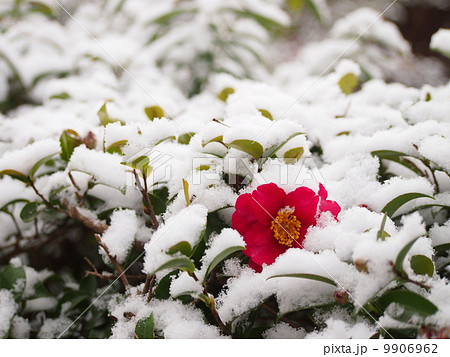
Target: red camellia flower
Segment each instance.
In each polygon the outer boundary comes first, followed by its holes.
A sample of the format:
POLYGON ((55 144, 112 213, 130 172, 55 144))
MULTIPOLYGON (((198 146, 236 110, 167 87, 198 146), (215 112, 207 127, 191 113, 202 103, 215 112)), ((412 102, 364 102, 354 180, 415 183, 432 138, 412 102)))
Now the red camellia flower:
POLYGON ((327 199, 328 193, 321 183, 318 194, 306 187, 299 187, 294 191, 287 194, 284 190, 273 183, 269 183, 260 186, 251 193, 244 194, 238 197, 235 206, 236 210, 232 218, 232 226, 243 236, 246 243, 246 248, 243 252, 250 258, 250 265, 257 271, 261 271, 263 264, 272 264, 278 256, 291 247, 303 248, 302 244, 308 228, 315 225, 320 212, 329 212, 336 218, 342 208, 335 202, 327 199))

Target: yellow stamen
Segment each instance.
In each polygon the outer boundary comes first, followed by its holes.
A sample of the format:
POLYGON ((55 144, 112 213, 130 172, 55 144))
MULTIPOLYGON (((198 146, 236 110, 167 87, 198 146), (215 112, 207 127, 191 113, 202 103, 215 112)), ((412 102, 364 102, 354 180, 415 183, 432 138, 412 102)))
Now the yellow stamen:
POLYGON ((287 207, 280 210, 276 218, 271 223, 271 227, 270 227, 274 234, 275 239, 281 244, 292 247, 294 241, 299 239, 301 223, 294 214, 294 209, 287 207))

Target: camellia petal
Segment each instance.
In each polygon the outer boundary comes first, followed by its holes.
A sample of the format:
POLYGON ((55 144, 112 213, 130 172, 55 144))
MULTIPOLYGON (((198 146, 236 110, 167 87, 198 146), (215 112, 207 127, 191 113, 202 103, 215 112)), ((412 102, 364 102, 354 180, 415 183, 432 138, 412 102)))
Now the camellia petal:
POLYGON ((338 203, 334 201, 329 200, 325 199, 328 197, 328 193, 325 188, 322 184, 319 184, 319 188, 320 204, 319 211, 322 212, 327 212, 325 211, 331 212, 334 217, 337 217, 341 210, 341 209, 338 203))
POLYGON ((264 225, 269 226, 274 218, 277 214, 280 208, 284 207, 286 198, 286 194, 284 190, 273 183, 263 185, 259 186, 252 194, 252 206, 255 216, 260 223, 264 225))
POLYGON ((238 198, 235 205, 236 211, 233 215, 232 220, 232 226, 243 236, 252 226, 257 221, 255 216, 253 212, 252 206, 251 204, 252 198, 251 194, 247 193, 240 196, 238 198))
POLYGON ((304 229, 316 223, 317 207, 319 202, 319 198, 316 193, 312 190, 306 187, 300 187, 295 190, 287 195, 286 203, 288 207, 293 207, 295 210, 295 214, 302 224, 302 228, 304 229))
POLYGON ((302 249, 307 230, 316 223, 317 218, 320 213, 326 211, 331 212, 336 218, 341 209, 336 202, 327 200, 328 194, 324 186, 320 184, 318 194, 307 187, 300 187, 288 194, 274 183, 259 186, 252 194, 242 194, 236 202, 236 211, 233 215, 232 220, 233 227, 244 237, 246 248, 243 252, 250 258, 249 264, 256 272, 260 272, 263 264, 272 264, 280 254, 291 248, 302 249))
POLYGON ((265 264, 272 264, 280 254, 284 253, 288 248, 285 246, 278 243, 273 237, 272 231, 267 227, 259 223, 255 223, 249 231, 243 236, 246 243, 246 249, 242 252, 251 258, 253 262, 260 265, 265 264))

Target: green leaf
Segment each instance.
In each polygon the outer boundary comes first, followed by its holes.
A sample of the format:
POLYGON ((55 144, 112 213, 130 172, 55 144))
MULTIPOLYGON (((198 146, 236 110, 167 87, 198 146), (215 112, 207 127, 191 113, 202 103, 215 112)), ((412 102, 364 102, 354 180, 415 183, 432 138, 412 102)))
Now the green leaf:
POLYGON ((236 91, 232 88, 229 87, 225 88, 216 96, 221 100, 221 101, 226 102, 227 99, 229 95, 233 94, 236 91))
POLYGON ((285 145, 291 140, 297 136, 304 134, 306 134, 302 132, 296 132, 290 136, 283 142, 280 145, 272 147, 266 150, 262 156, 264 158, 268 158, 268 157, 272 158, 276 158, 276 156, 275 154, 285 145))
POLYGON ((389 217, 392 217, 395 212, 402 206, 408 202, 414 199, 426 197, 426 198, 430 198, 434 200, 434 198, 428 195, 420 193, 408 193, 399 196, 395 198, 386 204, 386 205, 382 210, 382 212, 386 213, 389 217))
POLYGON ((384 159, 385 160, 389 160, 397 163, 409 169, 421 177, 423 174, 418 168, 406 159, 405 158, 409 156, 411 156, 404 153, 395 151, 387 150, 377 150, 379 151, 375 151, 371 152, 372 156, 377 156, 380 160, 384 159))
POLYGON ((175 254, 179 252, 188 257, 189 257, 192 252, 192 247, 190 243, 186 241, 182 241, 170 247, 167 253, 171 255, 175 254))
POLYGON ((345 75, 339 80, 338 84, 342 92, 347 95, 353 93, 358 84, 359 83, 358 78, 355 74, 351 73, 349 73, 345 75))
POLYGON ((185 200, 188 207, 190 204, 189 186, 188 180, 187 182, 184 178, 182 180, 183 184, 183 188, 185 200))
POLYGON ((268 280, 273 278, 286 277, 300 278, 313 280, 318 281, 329 284, 334 286, 338 285, 332 280, 328 278, 319 275, 298 273, 299 274, 285 274, 272 276, 266 279, 268 280))
POLYGON ((100 120, 101 125, 105 126, 111 123, 119 122, 123 125, 124 124, 121 120, 114 118, 110 117, 108 113, 106 107, 106 103, 108 102, 105 102, 102 106, 97 113, 98 116, 100 120))
POLYGON ((0 211, 7 212, 7 207, 14 204, 19 203, 29 202, 28 200, 24 199, 15 199, 11 201, 10 201, 3 205, 0 209, 0 211))
POLYGON ((38 209, 44 204, 41 202, 28 202, 22 209, 20 213, 20 218, 26 223, 28 223, 32 221, 39 215, 42 210, 38 209))
POLYGON ((244 17, 250 18, 251 19, 257 22, 269 32, 273 32, 284 28, 284 26, 280 23, 273 20, 269 18, 248 10, 239 10, 235 8, 231 8, 227 9, 244 17))
POLYGON ((170 269, 172 270, 177 269, 188 272, 189 273, 193 273, 195 269, 195 265, 194 264, 190 259, 186 258, 176 258, 171 260, 160 266, 157 270, 153 272, 153 274, 159 271, 170 269))
POLYGON ((195 134, 194 132, 190 132, 183 134, 178 137, 178 143, 182 144, 187 145, 189 144, 191 139, 195 134))
POLYGON ((98 286, 97 281, 97 280, 94 276, 90 275, 82 279, 81 283, 80 284, 79 290, 91 295, 95 294, 96 291, 98 286))
POLYGON ((69 94, 66 92, 61 92, 63 93, 56 94, 49 97, 49 99, 59 99, 63 100, 71 98, 69 94))
POLYGON ((152 314, 148 317, 144 319, 139 320, 136 325, 135 329, 135 333, 138 339, 154 339, 155 337, 155 325, 153 313, 150 313, 152 314))
POLYGON ((148 193, 148 195, 154 209, 155 214, 158 215, 164 213, 166 210, 168 203, 169 192, 167 187, 162 187, 162 188, 154 190, 153 191, 148 193))
POLYGON ((27 184, 30 183, 28 176, 18 171, 9 169, 4 170, 0 171, 0 176, 7 175, 11 177, 27 184))
POLYGON ((61 151, 60 155, 63 160, 67 162, 69 161, 72 154, 74 150, 74 148, 82 144, 82 139, 77 132, 74 131, 70 129, 66 130, 64 130, 60 137, 60 143, 61 151))
POLYGON ((258 109, 261 114, 265 117, 272 121, 273 121, 273 118, 272 114, 268 111, 264 109, 258 109))
POLYGON ((377 233, 377 240, 381 240, 384 241, 387 236, 388 238, 389 234, 384 230, 387 219, 387 214, 385 213, 383 217, 381 225, 379 230, 377 233))
POLYGON ((395 263, 395 268, 398 273, 403 277, 405 277, 406 273, 403 268, 403 263, 406 256, 409 251, 414 244, 420 237, 418 237, 413 240, 405 245, 401 250, 397 256, 395 263))
POLYGON ((29 174, 29 178, 32 180, 30 181, 34 181, 35 177, 35 175, 38 169, 52 158, 56 153, 49 155, 41 159, 34 164, 30 170, 29 174))
POLYGON ((157 286, 154 291, 153 298, 161 300, 165 300, 169 299, 170 295, 170 286, 172 279, 172 277, 176 276, 178 273, 177 271, 172 271, 163 277, 159 282, 157 286))
POLYGON ((194 170, 199 171, 206 171, 210 169, 210 166, 208 165, 201 165, 194 170))
POLYGON ((438 245, 433 247, 436 253, 439 252, 444 252, 448 250, 450 250, 450 243, 446 243, 444 244, 438 245))
POLYGON ((431 259, 423 255, 414 255, 411 259, 411 267, 413 270, 415 274, 422 275, 427 275, 431 277, 433 276, 434 270, 434 265, 431 259))
POLYGON ((319 10, 316 3, 316 0, 306 0, 306 3, 310 9, 319 21, 322 22, 322 15, 319 10))
POLYGON ((304 151, 303 147, 298 147, 289 150, 285 152, 284 157, 284 161, 288 164, 293 164, 297 163, 299 159, 303 156, 304 152, 304 151))
POLYGON ((385 310, 391 303, 398 303, 403 307, 408 309, 423 317, 426 317, 435 314, 439 309, 431 302, 427 299, 418 294, 411 291, 405 290, 395 290, 387 293, 378 299, 377 302, 378 305, 385 310))
POLYGON ((290 9, 295 12, 298 12, 302 10, 305 4, 305 0, 287 0, 287 4, 290 9))
POLYGON ((38 12, 48 17, 53 17, 53 12, 52 8, 43 3, 35 1, 30 1, 29 3, 30 7, 29 11, 32 12, 38 12))
POLYGON ((219 135, 221 136, 218 136, 206 142, 204 142, 202 143, 202 147, 204 147, 210 143, 214 142, 218 142, 226 146, 223 142, 223 135, 219 135))
POLYGON ((255 141, 244 139, 241 140, 236 140, 228 144, 230 148, 231 147, 244 152, 250 155, 256 159, 259 159, 263 154, 263 148, 261 144, 255 141))
POLYGON ((145 107, 144 109, 145 113, 149 119, 149 120, 153 121, 155 118, 159 119, 163 117, 164 117, 165 114, 163 109, 159 106, 153 106, 149 107, 145 107))
POLYGON ((127 144, 128 142, 128 140, 121 140, 117 141, 108 146, 105 150, 105 152, 112 153, 117 153, 122 154, 121 148, 127 144))
MULTIPOLYGON (((0 276, 0 289, 6 289, 12 291, 14 291, 15 286, 17 288, 17 282, 22 279, 25 280, 26 276, 25 271, 23 267, 16 267, 12 265, 8 265, 1 271, 0 276)), ((22 292, 25 285, 23 283, 22 292)))
POLYGON ((208 278, 213 269, 222 261, 232 254, 238 251, 244 250, 245 248, 246 247, 238 246, 233 246, 224 250, 217 255, 208 266, 205 276, 204 280, 205 282, 208 278))

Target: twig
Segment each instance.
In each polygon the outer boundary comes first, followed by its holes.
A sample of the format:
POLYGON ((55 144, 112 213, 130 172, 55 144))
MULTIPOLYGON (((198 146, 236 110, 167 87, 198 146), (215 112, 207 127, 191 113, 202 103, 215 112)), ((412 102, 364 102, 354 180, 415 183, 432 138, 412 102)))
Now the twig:
MULTIPOLYGON (((109 275, 102 274, 97 271, 85 271, 85 276, 87 276, 91 275, 96 277, 100 279, 107 280, 114 280, 118 278, 120 276, 116 274, 107 274, 109 275)), ((145 279, 145 276, 141 275, 126 275, 127 279, 134 280, 141 280, 145 279)))
POLYGON ((70 205, 66 199, 63 199, 61 203, 67 208, 67 212, 63 210, 64 213, 70 217, 75 219, 83 223, 86 227, 90 229, 96 233, 100 234, 104 232, 108 229, 108 225, 98 220, 94 221, 91 217, 87 217, 80 212, 77 207, 70 205))
POLYGON ((43 196, 38 190, 35 185, 33 181, 32 182, 31 180, 30 185, 38 196, 39 196, 44 203, 48 208, 54 209, 67 215, 67 212, 65 211, 59 207, 54 205, 43 196))
MULTIPOLYGON (((230 329, 225 325, 221 319, 219 314, 216 308, 214 297, 213 295, 209 294, 206 288, 207 287, 204 287, 203 292, 205 295, 209 297, 209 304, 208 306, 217 324, 221 330, 223 334, 230 336, 232 336, 232 333, 230 329)), ((200 282, 198 278, 194 272, 193 272, 189 274, 196 282, 200 282)))
POLYGON ((142 186, 141 182, 136 170, 134 168, 133 172, 135 177, 136 185, 141 193, 143 197, 144 201, 144 205, 146 209, 145 212, 150 218, 153 227, 156 229, 159 227, 159 224, 156 217, 153 206, 148 195, 148 193, 146 179, 145 174, 144 177, 144 182, 145 188, 143 187, 142 186))
POLYGON ((153 296, 153 287, 155 282, 156 276, 154 273, 151 277, 149 276, 147 276, 145 284, 143 293, 146 294, 148 293, 147 300, 147 302, 150 302, 153 296))
POLYGON ((109 259, 119 274, 119 278, 120 277, 125 288, 127 289, 130 285, 122 267, 117 261, 115 257, 111 255, 111 254, 108 247, 101 241, 101 238, 99 234, 94 235, 98 243, 103 249, 107 255, 109 259))

